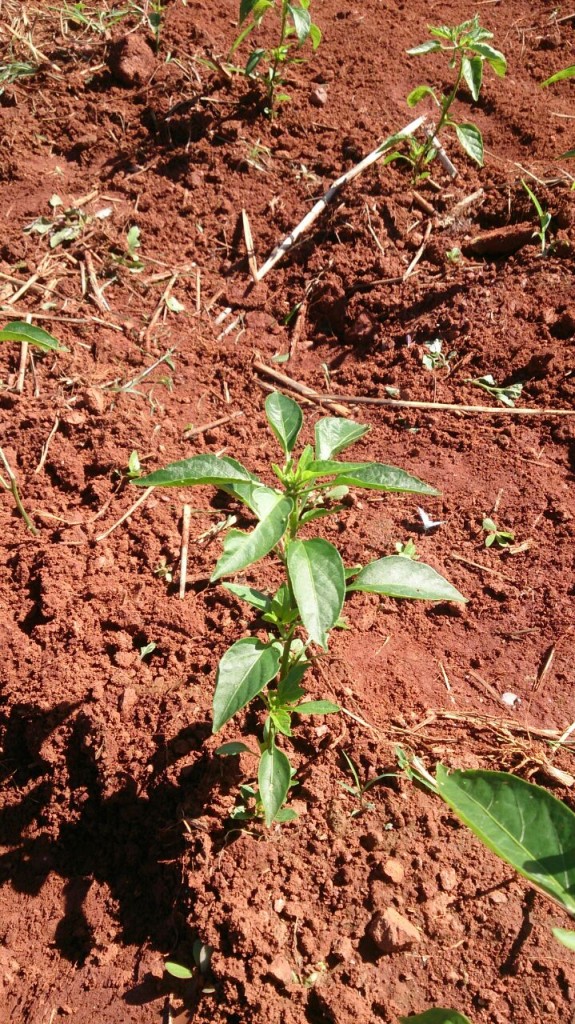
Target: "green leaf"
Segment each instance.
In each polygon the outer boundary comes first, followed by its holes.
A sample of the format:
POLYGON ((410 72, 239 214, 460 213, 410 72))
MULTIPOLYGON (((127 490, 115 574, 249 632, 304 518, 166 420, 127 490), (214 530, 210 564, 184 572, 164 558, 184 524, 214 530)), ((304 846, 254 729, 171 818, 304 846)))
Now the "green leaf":
POLYGON ((470 123, 464 124, 455 124, 455 129, 459 143, 467 154, 480 166, 483 166, 483 157, 484 153, 482 135, 478 128, 474 125, 470 123))
POLYGON ((222 586, 237 597, 250 605, 260 611, 268 611, 271 606, 271 600, 266 594, 246 585, 224 582, 222 586))
POLYGON ((278 499, 281 495, 279 491, 273 488, 266 487, 253 476, 250 482, 229 483, 221 483, 217 486, 227 494, 246 505, 258 518, 262 518, 262 509, 266 509, 278 499))
POLYGON ((420 55, 439 50, 441 48, 439 42, 435 40, 428 40, 406 51, 408 55, 420 55))
POLYGON ((505 56, 499 51, 487 44, 477 42, 470 47, 474 53, 488 62, 496 74, 500 77, 505 76, 507 69, 507 62, 505 56))
POLYGON ((410 108, 415 107, 425 96, 431 96, 436 103, 438 102, 437 97, 434 90, 430 87, 423 85, 417 87, 409 93, 406 99, 407 104, 410 108))
POLYGON ((575 931, 565 929, 557 927, 552 929, 552 933, 555 939, 568 949, 575 952, 575 931))
POLYGON ((575 77, 575 65, 571 65, 555 73, 543 82, 541 83, 543 87, 549 86, 551 84, 575 77))
POLYGON ((465 602, 463 595, 443 577, 427 564, 405 558, 400 555, 392 555, 367 564, 347 588, 349 592, 356 591, 381 594, 397 598, 465 602))
POLYGON ((240 25, 247 19, 252 12, 256 6, 258 0, 240 0, 239 14, 238 23, 240 25))
POLYGON ((316 24, 312 23, 310 27, 310 41, 311 41, 313 50, 317 49, 321 43, 322 35, 321 29, 316 24))
POLYGON ((339 463, 335 461, 322 461, 312 462, 309 468, 316 476, 335 475, 337 485, 343 484, 371 489, 395 492, 408 492, 432 496, 436 496, 440 493, 434 488, 415 477, 396 467, 379 463, 339 463))
POLYGON ((330 714, 339 712, 342 709, 336 704, 327 700, 320 700, 316 701, 310 701, 299 705, 294 709, 296 714, 307 715, 315 715, 330 714))
POLYGON ((275 676, 279 670, 280 653, 276 646, 264 644, 256 637, 247 637, 236 642, 225 653, 219 663, 213 702, 213 733, 218 732, 234 714, 258 695, 275 676))
POLYGON ((296 702, 305 692, 299 685, 310 664, 309 662, 302 660, 291 667, 285 677, 279 683, 276 694, 276 700, 279 705, 288 705, 296 702))
POLYGON ((260 797, 264 810, 265 825, 270 827, 285 801, 290 787, 291 777, 291 769, 289 761, 286 755, 274 745, 269 749, 264 750, 261 756, 258 774, 258 781, 260 797))
POLYGON ((315 424, 315 454, 317 460, 329 460, 347 448, 364 435, 370 430, 369 426, 358 424, 340 417, 324 417, 315 424))
POLYGON ((234 756, 243 753, 248 753, 253 754, 254 752, 244 743, 240 741, 230 741, 219 746, 214 753, 218 756, 234 756))
POLYGON ((291 726, 291 712, 283 708, 270 711, 270 715, 275 727, 278 732, 289 737, 292 735, 291 726))
POLYGON ((294 506, 291 498, 282 497, 278 495, 273 506, 252 531, 246 532, 230 529, 224 540, 224 552, 218 561, 211 577, 212 583, 224 575, 231 575, 258 561, 272 550, 285 533, 290 515, 294 506))
POLYGON ((298 813, 288 806, 279 810, 276 814, 274 820, 278 823, 287 823, 298 819, 298 813))
POLYGON ((166 961, 164 964, 164 968, 167 973, 176 978, 182 980, 191 980, 194 976, 194 971, 182 965, 172 961, 166 961))
POLYGON ((68 351, 55 338, 43 329, 24 322, 18 322, 16 321, 9 324, 0 330, 0 341, 26 342, 42 350, 59 352, 68 351))
POLYGON ((450 1009, 435 1007, 418 1014, 399 1017, 400 1024, 472 1024, 467 1017, 457 1011, 450 1009))
POLYGON ((508 773, 476 770, 447 772, 443 765, 437 765, 436 777, 439 793, 446 802, 485 845, 532 883, 571 913, 575 915, 575 813, 544 789, 508 773))
POLYGON ((327 634, 339 619, 345 598, 345 572, 341 557, 335 546, 323 539, 318 538, 304 541, 296 540, 289 544, 287 551, 287 564, 291 585, 303 624, 307 631, 310 639, 325 649, 327 648, 327 634))
POLYGON ((274 392, 266 398, 265 409, 267 418, 273 432, 286 455, 291 454, 303 424, 303 415, 300 406, 290 398, 278 392, 274 392))
POLYGON ((203 485, 212 485, 223 489, 221 485, 232 485, 244 482, 253 484, 258 482, 243 466, 232 458, 215 456, 210 454, 202 454, 180 461, 172 463, 166 467, 131 482, 137 486, 180 487, 203 485))
POLYGON ((310 13, 306 10, 291 4, 286 4, 292 18, 299 46, 305 43, 310 33, 312 23, 310 13))
POLYGON ((466 83, 471 93, 473 99, 477 102, 480 92, 482 82, 483 66, 483 60, 479 57, 469 58, 465 56, 462 59, 462 72, 466 83))

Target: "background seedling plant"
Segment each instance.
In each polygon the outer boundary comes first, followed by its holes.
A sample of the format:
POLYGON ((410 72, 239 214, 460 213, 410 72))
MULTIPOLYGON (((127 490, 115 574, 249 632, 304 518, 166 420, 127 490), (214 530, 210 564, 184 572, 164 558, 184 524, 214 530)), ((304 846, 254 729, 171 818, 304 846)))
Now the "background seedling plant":
POLYGON ((456 122, 451 115, 451 108, 462 82, 466 84, 474 101, 478 100, 482 84, 485 62, 489 64, 497 76, 504 76, 507 69, 506 59, 502 53, 486 42, 493 38, 493 34, 479 25, 478 16, 455 27, 441 26, 428 28, 431 39, 407 51, 410 56, 441 52, 447 56, 449 68, 456 73, 453 85, 447 94, 439 93, 429 85, 419 85, 407 97, 408 106, 415 107, 424 97, 431 97, 440 112, 437 124, 413 162, 414 178, 421 177, 425 167, 435 156, 434 138, 438 138, 443 128, 453 127, 461 147, 479 166, 483 165, 484 146, 481 133, 475 124, 456 122))
POLYGON ((292 64, 301 63, 301 58, 295 55, 309 39, 315 51, 321 42, 321 32, 318 26, 312 22, 309 10, 311 0, 300 0, 296 3, 291 3, 286 0, 240 0, 238 25, 240 31, 230 50, 230 59, 250 34, 259 27, 268 13, 267 21, 272 22, 271 13, 275 12, 279 38, 276 46, 269 49, 259 47, 252 50, 246 62, 244 73, 249 77, 258 80, 265 88, 267 104, 265 111, 270 117, 274 114, 276 105, 289 99, 285 92, 279 91, 284 84, 286 70, 292 64))
POLYGON ((340 708, 329 700, 306 700, 302 681, 314 658, 313 649, 327 650, 330 631, 342 624, 341 615, 347 592, 358 591, 434 601, 465 601, 461 594, 430 566, 396 555, 347 569, 336 546, 319 536, 301 540, 300 535, 312 521, 343 511, 334 499, 350 486, 382 491, 436 495, 438 491, 403 470, 377 462, 343 462, 335 457, 366 434, 369 427, 336 417, 321 418, 315 425, 315 445, 306 445, 297 461, 292 454, 303 425, 303 414, 297 402, 276 392, 267 397, 265 406, 268 422, 285 458, 281 465, 271 464, 280 487, 268 487, 233 458, 198 455, 133 481, 136 486, 174 487, 212 485, 244 503, 257 518, 257 526, 248 532, 230 529, 224 538, 224 549, 210 580, 239 574, 265 556, 273 553, 284 580, 272 595, 240 582, 225 583, 226 589, 258 611, 268 633, 240 638, 225 652, 219 664, 213 701, 213 733, 217 733, 243 708, 258 698, 266 713, 262 736, 257 752, 241 742, 226 743, 217 751, 223 755, 251 753, 258 757, 257 788, 248 786, 244 795, 253 799, 266 824, 295 817, 294 811, 284 807, 295 773, 282 745, 292 734, 292 717, 337 712, 340 708))
POLYGON ((515 536, 514 531, 500 529, 496 524, 492 518, 484 518, 482 522, 482 529, 486 532, 485 547, 490 549, 494 544, 500 547, 507 547, 513 543, 515 536))
MULTIPOLYGON (((557 82, 563 81, 568 79, 575 78, 575 65, 572 65, 560 70, 552 75, 542 83, 542 87, 546 87, 557 82)), ((560 155, 562 159, 575 158, 575 148, 573 148, 560 155)))
POLYGON ((367 810, 373 810, 375 805, 366 799, 365 795, 367 791, 386 778, 396 777, 395 773, 383 773, 362 783, 360 779, 358 770, 352 759, 348 755, 342 748, 341 752, 347 764, 347 767, 353 779, 354 785, 342 782, 340 784, 344 790, 356 799, 358 805, 350 815, 351 818, 358 816, 367 810))
POLYGON ((523 179, 521 183, 528 195, 534 207, 538 217, 540 226, 540 230, 533 233, 533 237, 539 239, 541 243, 541 248, 542 256, 546 254, 549 248, 547 241, 547 232, 551 223, 551 214, 543 209, 539 200, 535 194, 523 179))

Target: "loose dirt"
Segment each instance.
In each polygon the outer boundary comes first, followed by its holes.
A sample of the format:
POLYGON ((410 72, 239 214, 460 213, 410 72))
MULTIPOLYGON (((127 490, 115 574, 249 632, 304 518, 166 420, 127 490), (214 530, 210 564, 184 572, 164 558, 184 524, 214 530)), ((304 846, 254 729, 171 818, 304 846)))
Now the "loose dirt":
MULTIPOLYGON (((462 90, 455 113, 478 123, 486 142, 486 167, 474 168, 448 135, 444 141, 460 173, 453 182, 434 164, 439 190, 425 182, 413 189, 407 169, 375 166, 349 186, 259 286, 251 285, 240 216, 247 211, 259 265, 339 175, 413 117, 404 96, 421 81, 448 88, 440 61, 404 53, 426 37, 426 21, 454 24, 475 13, 458 0, 441 5, 317 2, 314 15, 325 35, 317 55, 289 72, 290 101, 270 124, 248 82, 208 69, 207 58, 224 59, 234 35, 235 4, 166 3, 157 51, 138 16, 121 20, 108 36, 73 26, 53 4, 1 2, 0 32, 8 59, 34 63, 36 73, 6 85, 0 96, 0 299, 3 323, 30 314, 68 348, 61 356, 34 354, 18 392, 19 347, 5 344, 0 355, 1 442, 40 534, 31 536, 6 492, 0 494, 2 701, 0 907, 1 1019, 17 1024, 194 1022, 198 1024, 371 1024, 439 1005, 457 1007, 476 1024, 573 1020, 575 965, 549 932, 568 921, 477 842, 433 795, 412 785, 397 771, 397 746, 433 765, 511 769, 575 803, 554 769, 573 772, 572 752, 555 753, 540 730, 564 731, 574 719, 574 419, 349 406, 350 415, 372 427, 353 455, 398 464, 442 490, 424 509, 444 525, 425 533, 413 497, 358 492, 342 519, 326 530, 350 564, 381 557, 412 536, 420 554, 469 598, 463 609, 353 595, 346 608, 350 630, 339 632, 309 678, 312 697, 337 700, 349 713, 308 722, 294 736, 299 821, 267 831, 257 824, 241 830, 228 819, 251 761, 215 758, 210 707, 218 658, 254 624, 236 599, 208 580, 222 543, 213 528, 239 509, 210 490, 154 492, 112 532, 140 495, 123 477, 133 449, 147 470, 196 453, 224 451, 265 476, 271 451, 263 410, 266 383, 254 359, 320 392, 502 408, 469 381, 490 372, 499 384, 522 383, 521 407, 574 409, 573 164, 556 159, 575 139, 570 82, 541 90, 540 81, 573 61, 574 22, 569 6, 513 1, 480 6, 480 17, 510 61, 505 80, 488 73, 477 105, 462 90), (163 972, 165 958, 191 965, 196 941, 212 948, 210 971, 180 983, 163 972), (71 208, 78 236, 55 246, 28 225, 71 208), (182 505, 193 508, 186 600, 177 597, 182 505), (551 250, 542 256, 524 178, 552 215, 551 250), (353 760, 363 781, 388 771, 361 808, 341 785, 351 781, 342 750, 353 760), (516 551, 484 549, 483 517, 515 532, 516 551), (432 373, 421 360, 436 337, 450 361, 432 373), (125 235, 135 225, 142 243, 130 256, 125 235), (498 699, 506 691, 520 698, 511 709, 498 699)), ((251 710, 225 729, 225 739, 256 737, 260 716, 251 710)), ((306 439, 322 409, 308 404, 306 439)), ((247 578, 266 583, 265 563, 247 578)))

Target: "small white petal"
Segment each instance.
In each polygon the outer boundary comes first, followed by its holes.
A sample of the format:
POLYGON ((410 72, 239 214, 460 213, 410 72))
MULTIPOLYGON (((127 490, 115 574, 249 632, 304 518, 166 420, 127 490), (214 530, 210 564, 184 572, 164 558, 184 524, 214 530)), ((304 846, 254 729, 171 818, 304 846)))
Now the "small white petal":
POLYGON ((424 530, 428 531, 439 526, 444 524, 447 521, 433 521, 428 515, 425 510, 418 506, 417 510, 423 526, 424 530))
POLYGON ((517 706, 521 703, 521 699, 513 693, 509 692, 502 693, 501 699, 504 704, 512 708, 517 706))

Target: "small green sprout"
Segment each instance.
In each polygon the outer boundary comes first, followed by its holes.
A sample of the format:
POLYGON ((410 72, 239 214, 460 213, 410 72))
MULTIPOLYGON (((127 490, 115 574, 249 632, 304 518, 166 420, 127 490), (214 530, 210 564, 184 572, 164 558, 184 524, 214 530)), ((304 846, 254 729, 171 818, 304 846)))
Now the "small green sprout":
POLYGON ((350 815, 351 818, 357 817, 365 811, 369 811, 374 809, 375 805, 365 799, 366 792, 384 779, 396 777, 395 773, 383 773, 362 783, 356 766, 343 748, 341 751, 354 782, 353 786, 343 782, 339 782, 342 788, 356 799, 359 805, 350 815))
MULTIPOLYGON (((555 83, 575 77, 575 65, 571 65, 555 73, 542 83, 543 88, 555 83)), ((560 159, 575 158, 575 147, 562 154, 560 159)))
POLYGON ((451 351, 447 354, 443 352, 443 342, 438 337, 430 342, 424 344, 423 346, 426 351, 422 357, 422 363, 425 368, 432 372, 444 369, 449 371, 451 362, 457 357, 456 351, 451 351))
POLYGON ((551 215, 548 211, 544 211, 538 198, 522 178, 521 183, 528 195, 536 211, 539 220, 540 230, 533 232, 533 238, 540 238, 542 255, 545 255, 548 249, 547 242, 547 232, 551 223, 551 215))
POLYGON ((284 102, 290 98, 282 89, 285 83, 285 72, 290 65, 301 63, 302 58, 295 55, 309 39, 315 51, 321 42, 321 30, 312 22, 309 9, 312 0, 240 0, 238 27, 240 31, 230 50, 230 58, 252 32, 259 27, 268 12, 275 12, 279 21, 277 45, 269 49, 257 47, 249 54, 244 70, 229 64, 229 68, 261 83, 265 89, 267 104, 265 111, 272 118, 278 103, 284 102))
POLYGON ((292 819, 296 813, 284 804, 295 781, 294 769, 284 749, 292 734, 292 723, 304 716, 336 713, 341 709, 332 700, 309 700, 301 682, 321 650, 327 650, 331 630, 343 627, 342 610, 347 594, 363 591, 398 598, 464 602, 462 594, 430 566, 398 555, 383 557, 365 566, 346 567, 336 546, 322 537, 307 536, 308 527, 315 520, 341 511, 337 503, 349 487, 437 496, 435 489, 400 469, 382 463, 341 461, 337 456, 367 433, 368 427, 343 418, 324 417, 315 424, 315 445, 305 445, 298 459, 292 455, 303 426, 303 412, 294 400, 274 391, 265 401, 268 423, 283 455, 283 463, 271 465, 279 486, 268 486, 233 458, 202 453, 131 481, 138 487, 214 486, 248 507, 257 524, 247 532, 228 528, 211 582, 232 576, 237 580, 223 584, 226 590, 258 612, 260 623, 254 634, 235 641, 220 659, 213 701, 213 733, 218 733, 240 711, 257 699, 266 714, 257 751, 240 741, 226 742, 215 752, 224 757, 249 752, 258 759, 257 782, 241 788, 244 804, 233 813, 240 820, 263 816, 266 826, 292 819), (283 580, 272 594, 255 588, 244 573, 269 554, 274 558, 283 580))
POLYGON ((487 534, 485 541, 485 547, 489 548, 495 544, 500 547, 508 547, 515 539, 515 535, 513 531, 500 529, 492 519, 488 517, 483 519, 482 524, 482 528, 487 534))
POLYGON ((461 251, 459 247, 454 247, 448 250, 447 249, 445 256, 447 261, 452 264, 458 264, 461 259, 461 251))
POLYGON ((395 546, 395 550, 397 554, 408 559, 417 560, 418 558, 416 545, 410 537, 406 542, 396 542, 395 546))
POLYGON ((479 387, 494 397, 503 405, 512 409, 521 396, 523 385, 520 383, 515 383, 505 386, 498 386, 491 373, 483 376, 475 379, 468 379, 467 382, 479 387))
POLYGON ((159 563, 154 570, 154 574, 165 581, 168 585, 173 582, 173 568, 168 564, 165 556, 161 556, 159 563))
POLYGON ((147 644, 139 648, 139 656, 142 661, 148 656, 154 652, 157 648, 157 644, 153 641, 152 641, 147 644))
POLYGON ((491 46, 487 41, 493 38, 493 34, 480 26, 477 14, 473 19, 454 27, 442 26, 428 28, 431 39, 407 51, 411 56, 440 52, 447 56, 449 68, 455 71, 455 79, 450 91, 446 96, 427 85, 420 85, 407 96, 408 106, 413 107, 429 96, 439 109, 439 119, 417 157, 414 166, 414 177, 420 177, 424 168, 435 155, 436 142, 443 128, 450 127, 454 129, 461 147, 479 166, 483 165, 484 148, 481 132, 473 123, 458 123, 452 117, 450 112, 462 82, 466 83, 474 102, 478 101, 482 84, 484 67, 487 62, 497 76, 504 76, 507 69, 506 59, 502 53, 491 46))
POLYGON ((38 70, 37 66, 32 64, 21 61, 14 61, 10 62, 4 62, 0 63, 0 95, 4 92, 5 85, 10 85, 22 78, 27 78, 35 74, 38 70))

